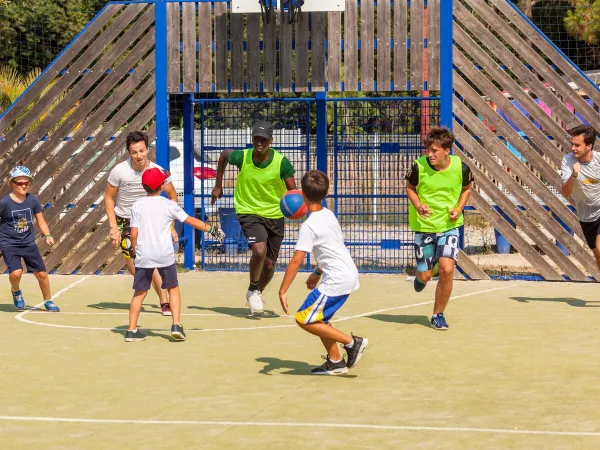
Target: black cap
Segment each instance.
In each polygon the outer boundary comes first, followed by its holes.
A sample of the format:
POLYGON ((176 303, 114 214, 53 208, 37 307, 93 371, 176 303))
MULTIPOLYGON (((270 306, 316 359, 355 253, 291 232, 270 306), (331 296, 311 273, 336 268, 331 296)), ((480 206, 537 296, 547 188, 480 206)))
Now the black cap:
POLYGON ((266 139, 270 139, 273 133, 273 129, 272 124, 268 122, 263 120, 259 120, 254 124, 253 128, 252 137, 258 136, 262 137, 266 139))

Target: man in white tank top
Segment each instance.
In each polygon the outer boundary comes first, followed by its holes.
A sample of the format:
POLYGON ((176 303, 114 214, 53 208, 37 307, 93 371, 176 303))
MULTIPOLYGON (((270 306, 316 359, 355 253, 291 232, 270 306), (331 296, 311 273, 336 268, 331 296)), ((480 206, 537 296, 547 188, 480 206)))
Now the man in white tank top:
MULTIPOLYGON (((148 137, 144 132, 135 131, 128 134, 126 142, 129 158, 125 161, 118 164, 110 171, 104 197, 105 207, 110 227, 110 237, 115 247, 120 247, 128 269, 131 274, 135 274, 135 267, 131 249, 130 232, 131 209, 134 202, 138 199, 146 196, 146 192, 143 187, 141 178, 144 171, 149 168, 154 167, 162 168, 148 159, 148 137)), ((161 289, 162 280, 157 270, 153 275, 152 284, 159 297, 162 314, 170 317, 171 313, 166 292, 161 289)), ((170 200, 177 202, 177 193, 169 177, 164 186, 164 190, 170 200)), ((178 236, 173 226, 171 230, 174 242, 178 241, 178 236)))

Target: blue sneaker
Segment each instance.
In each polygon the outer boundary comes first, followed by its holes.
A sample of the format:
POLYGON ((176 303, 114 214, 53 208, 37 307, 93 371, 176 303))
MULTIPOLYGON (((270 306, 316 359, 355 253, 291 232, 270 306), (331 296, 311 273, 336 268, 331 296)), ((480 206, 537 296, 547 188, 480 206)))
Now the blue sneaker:
POLYGON ((52 312, 60 312, 60 310, 58 306, 51 300, 49 300, 44 303, 44 305, 46 310, 52 312))
POLYGON ((415 276, 414 283, 413 285, 416 292, 420 292, 425 288, 426 284, 421 281, 415 276))
POLYGON ((24 310, 25 306, 25 304, 23 296, 21 290, 15 291, 11 291, 13 299, 13 302, 17 310, 20 311, 24 310))
POLYGON ((446 321, 443 313, 438 313, 437 315, 433 315, 431 318, 431 327, 437 330, 448 330, 449 326, 446 321))

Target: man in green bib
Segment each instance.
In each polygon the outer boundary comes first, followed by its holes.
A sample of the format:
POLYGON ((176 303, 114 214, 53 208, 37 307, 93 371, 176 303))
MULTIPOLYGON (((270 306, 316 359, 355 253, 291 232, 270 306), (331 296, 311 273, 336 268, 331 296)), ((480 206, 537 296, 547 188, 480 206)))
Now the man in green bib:
POLYGON ((294 177, 295 171, 289 160, 275 149, 271 148, 273 128, 269 122, 258 120, 253 127, 253 149, 243 150, 224 150, 219 157, 215 187, 212 192, 212 205, 223 195, 222 183, 224 171, 228 163, 239 168, 234 194, 234 205, 242 229, 248 241, 252 254, 249 266, 250 283, 246 297, 251 314, 262 313, 264 309, 262 293, 273 277, 275 266, 284 236, 284 219, 280 207, 280 200, 287 190, 297 189, 294 177))
POLYGON ((415 161, 410 171, 406 176, 406 192, 410 201, 409 210, 409 225, 411 230, 415 232, 415 251, 417 266, 414 287, 417 292, 421 292, 432 276, 434 264, 439 263, 439 279, 436 290, 433 314, 431 320, 431 327, 438 330, 448 330, 448 325, 444 316, 444 311, 452 292, 454 270, 459 248, 459 227, 464 223, 463 210, 469 198, 472 188, 473 176, 469 167, 461 161, 459 157, 450 155, 455 136, 449 129, 442 127, 433 127, 424 138, 424 145, 427 149, 426 154, 415 161))

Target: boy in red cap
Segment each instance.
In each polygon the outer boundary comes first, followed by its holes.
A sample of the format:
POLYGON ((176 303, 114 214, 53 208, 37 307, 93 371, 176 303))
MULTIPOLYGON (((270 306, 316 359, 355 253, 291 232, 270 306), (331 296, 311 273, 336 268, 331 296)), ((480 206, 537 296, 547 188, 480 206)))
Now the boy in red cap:
POLYGON ((160 169, 155 167, 146 170, 142 175, 142 184, 148 195, 135 201, 132 207, 131 218, 131 244, 135 261, 135 270, 133 287, 135 291, 130 305, 129 316, 129 326, 125 338, 126 342, 145 340, 146 336, 137 328, 137 322, 143 302, 151 286, 152 276, 156 268, 162 279, 162 289, 167 289, 169 295, 173 322, 170 335, 176 340, 185 340, 186 336, 180 322, 180 314, 181 302, 176 270, 174 252, 170 230, 172 221, 176 219, 202 231, 210 233, 218 242, 222 242, 225 236, 221 230, 186 214, 184 210, 174 202, 160 195, 168 175, 160 169))

